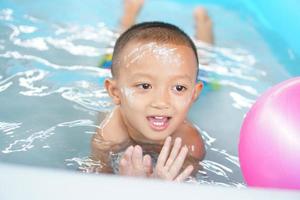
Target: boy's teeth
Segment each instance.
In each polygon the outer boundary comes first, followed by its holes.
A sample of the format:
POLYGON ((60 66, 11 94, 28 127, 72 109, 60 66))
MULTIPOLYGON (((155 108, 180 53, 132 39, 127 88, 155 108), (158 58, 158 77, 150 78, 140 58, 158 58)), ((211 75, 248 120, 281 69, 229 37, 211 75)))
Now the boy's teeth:
POLYGON ((161 131, 166 129, 168 126, 168 122, 170 118, 165 116, 150 116, 148 117, 147 117, 150 123, 151 128, 157 131, 161 131))
POLYGON ((165 123, 161 122, 153 122, 154 125, 159 126, 161 126, 165 123))

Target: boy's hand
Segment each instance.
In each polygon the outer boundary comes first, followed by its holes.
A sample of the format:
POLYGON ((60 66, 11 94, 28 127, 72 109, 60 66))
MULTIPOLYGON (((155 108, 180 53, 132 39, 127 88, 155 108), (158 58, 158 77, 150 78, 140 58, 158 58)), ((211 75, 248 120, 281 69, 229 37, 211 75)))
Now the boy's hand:
POLYGON ((183 181, 191 174, 193 170, 192 164, 187 167, 180 173, 182 167, 188 152, 187 146, 181 147, 182 138, 176 138, 172 150, 170 154, 171 142, 171 137, 168 137, 165 142, 161 151, 159 155, 155 169, 152 174, 152 166, 151 157, 148 155, 143 156, 142 149, 139 145, 135 146, 136 147, 131 146, 127 148, 125 152, 120 161, 119 168, 120 174, 129 176, 146 177, 150 177, 162 179, 167 180, 183 181))
POLYGON ((165 141, 164 145, 159 155, 157 162, 157 164, 152 175, 152 177, 168 180, 182 181, 186 179, 192 172, 193 171, 193 167, 194 166, 190 165, 187 167, 180 173, 182 167, 188 152, 188 148, 185 146, 181 147, 181 138, 176 138, 171 152, 170 154, 171 142, 171 137, 168 137, 165 141))
POLYGON ((143 177, 147 177, 151 175, 152 173, 152 164, 151 157, 148 155, 143 156, 142 149, 139 145, 134 146, 136 147, 131 146, 127 148, 125 152, 120 161, 119 168, 119 173, 122 175, 132 176, 143 177))

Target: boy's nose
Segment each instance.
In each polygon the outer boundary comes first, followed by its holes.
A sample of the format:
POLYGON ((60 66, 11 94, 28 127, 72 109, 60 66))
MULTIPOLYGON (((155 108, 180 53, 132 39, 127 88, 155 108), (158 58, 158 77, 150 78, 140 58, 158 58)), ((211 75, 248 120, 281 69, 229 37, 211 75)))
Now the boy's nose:
POLYGON ((169 98, 169 94, 168 92, 163 90, 158 90, 160 91, 157 91, 153 98, 152 103, 151 101, 151 105, 153 108, 162 109, 166 109, 170 107, 169 100, 170 96, 169 98))

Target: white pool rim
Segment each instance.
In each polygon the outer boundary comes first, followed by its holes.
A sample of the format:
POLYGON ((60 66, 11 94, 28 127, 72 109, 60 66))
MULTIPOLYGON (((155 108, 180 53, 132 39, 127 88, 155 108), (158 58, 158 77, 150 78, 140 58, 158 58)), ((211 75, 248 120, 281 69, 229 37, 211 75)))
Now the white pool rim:
POLYGON ((170 182, 155 180, 149 180, 124 177, 114 175, 86 174, 71 171, 51 169, 33 167, 0 163, 0 200, 18 200, 22 199, 39 200, 70 199, 74 200, 91 199, 126 199, 135 200, 133 199, 153 200, 165 198, 169 200, 200 199, 213 199, 232 200, 260 199, 265 200, 266 198, 274 200, 287 200, 300 199, 300 191, 276 190, 252 188, 240 189, 209 185, 187 184, 170 182))

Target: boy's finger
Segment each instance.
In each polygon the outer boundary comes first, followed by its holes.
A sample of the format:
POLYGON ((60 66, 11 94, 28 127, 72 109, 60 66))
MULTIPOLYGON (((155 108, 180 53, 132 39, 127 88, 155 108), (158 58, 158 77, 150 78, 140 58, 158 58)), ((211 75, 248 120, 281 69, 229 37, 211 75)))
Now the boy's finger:
POLYGON ((136 145, 133 150, 132 157, 132 161, 134 168, 138 169, 142 169, 143 167, 143 161, 142 148, 138 145, 136 145))
POLYGON ((152 161, 150 155, 149 156, 148 154, 144 156, 143 159, 143 164, 146 175, 149 176, 152 174, 152 161))
POLYGON ((129 146, 124 153, 121 158, 119 164, 119 173, 122 174, 127 174, 128 172, 131 168, 131 159, 133 150, 133 146, 129 146))
POLYGON ((157 163, 156 167, 158 168, 162 168, 164 166, 169 154, 170 147, 171 143, 171 137, 169 137, 171 136, 167 137, 165 141, 161 151, 158 157, 157 163))
POLYGON ((177 156, 181 146, 181 142, 182 142, 181 138, 177 137, 175 140, 174 144, 169 157, 165 165, 166 170, 167 169, 171 168, 170 167, 173 163, 176 157, 177 156))
POLYGON ((123 158, 127 160, 128 161, 132 160, 131 159, 134 147, 133 146, 129 146, 124 153, 122 157, 123 158))
POLYGON ((190 176, 194 168, 192 165, 189 165, 189 166, 185 168, 185 169, 181 174, 176 177, 175 181, 181 182, 185 180, 186 178, 190 176))
POLYGON ((186 157, 188 152, 188 148, 185 146, 183 147, 182 147, 179 154, 173 163, 169 171, 170 174, 175 177, 181 169, 186 157))
POLYGON ((120 161, 119 166, 119 174, 123 175, 127 174, 127 173, 129 169, 127 165, 129 164, 127 160, 124 158, 123 157, 120 161))

